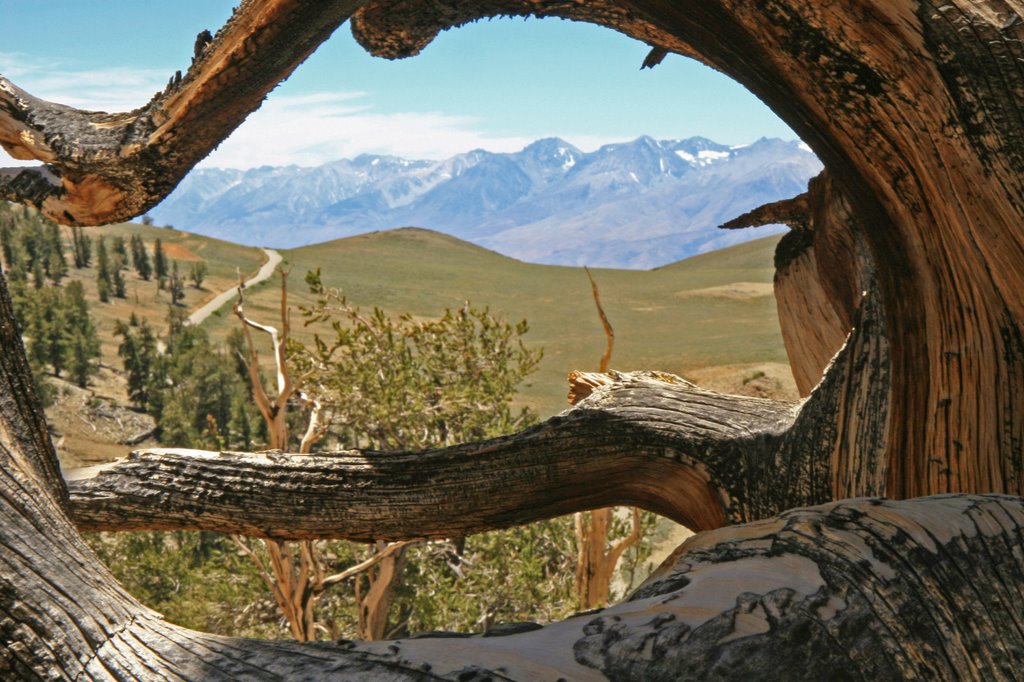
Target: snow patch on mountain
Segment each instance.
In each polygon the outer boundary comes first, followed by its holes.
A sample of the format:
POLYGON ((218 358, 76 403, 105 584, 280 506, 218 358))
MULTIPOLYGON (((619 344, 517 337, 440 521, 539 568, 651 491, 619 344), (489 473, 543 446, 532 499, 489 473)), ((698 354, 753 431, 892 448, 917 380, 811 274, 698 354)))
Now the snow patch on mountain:
POLYGON ((193 171, 151 215, 157 222, 242 243, 289 248, 375 230, 414 226, 439 230, 523 260, 555 264, 647 268, 766 234, 766 230, 720 231, 716 226, 757 206, 804 192, 808 179, 821 171, 821 164, 802 142, 763 138, 749 145, 725 146, 702 137, 660 141, 645 135, 633 141, 606 145, 589 154, 558 138, 539 139, 518 152, 499 154, 477 149, 436 162, 367 154, 314 167, 266 167, 249 170, 201 169, 193 171))

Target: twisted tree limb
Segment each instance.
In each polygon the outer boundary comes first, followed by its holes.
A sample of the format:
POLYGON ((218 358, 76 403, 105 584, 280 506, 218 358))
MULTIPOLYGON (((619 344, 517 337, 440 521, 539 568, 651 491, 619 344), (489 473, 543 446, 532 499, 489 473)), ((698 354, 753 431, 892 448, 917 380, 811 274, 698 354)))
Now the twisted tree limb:
POLYGON ((260 106, 265 96, 341 25, 360 3, 356 0, 326 0, 318 3, 295 0, 245 0, 211 42, 199 46, 197 57, 183 76, 180 71, 172 76, 166 88, 137 110, 119 113, 85 111, 38 99, 0 75, 0 144, 14 159, 39 159, 45 167, 0 170, 0 199, 33 205, 55 221, 72 225, 96 225, 125 220, 145 212, 165 197, 189 171, 260 106))
MULTIPOLYGON (((578 407, 520 434, 477 443, 415 453, 338 452, 302 456, 274 452, 251 454, 164 450, 142 451, 93 478, 72 482, 74 515, 81 528, 95 530, 198 528, 281 539, 341 537, 359 540, 457 537, 601 506, 629 504, 650 508, 698 530, 719 527, 732 515, 729 493, 714 478, 714 461, 732 472, 736 459, 757 457, 755 448, 778 439, 793 416, 792 405, 708 393, 676 379, 640 375, 620 375, 616 382, 596 391, 578 407)), ((791 506, 795 499, 779 492, 779 504, 791 506)))

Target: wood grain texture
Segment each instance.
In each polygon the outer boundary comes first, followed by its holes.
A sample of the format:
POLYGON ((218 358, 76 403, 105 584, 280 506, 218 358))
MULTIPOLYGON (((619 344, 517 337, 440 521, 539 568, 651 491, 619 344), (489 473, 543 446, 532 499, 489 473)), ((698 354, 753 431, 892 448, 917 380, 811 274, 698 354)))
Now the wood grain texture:
MULTIPOLYGON (((971 494, 894 502, 859 499, 780 514, 780 510, 845 495, 882 494, 901 499, 936 493, 1024 493, 1024 107, 1024 4, 1017 0, 594 0, 389 0, 317 2, 247 0, 186 73, 141 110, 119 114, 83 112, 40 101, 0 79, 0 143, 20 158, 39 158, 45 168, 0 172, 0 197, 33 204, 63 222, 89 224, 132 216, 153 205, 353 11, 353 32, 369 50, 390 58, 416 53, 441 30, 493 14, 557 16, 603 24, 670 52, 692 56, 734 77, 776 111, 822 158, 862 236, 876 273, 862 283, 857 243, 845 229, 791 245, 796 256, 810 246, 823 295, 852 334, 809 399, 791 412, 677 388, 648 374, 597 387, 577 409, 524 435, 419 455, 343 454, 333 463, 280 455, 142 455, 113 473, 76 486, 75 513, 120 527, 246 526, 254 534, 275 535, 340 499, 307 535, 392 536, 419 535, 503 526, 559 512, 623 501, 664 511, 699 528, 757 518, 766 520, 697 535, 631 600, 604 612, 505 637, 427 638, 379 644, 298 645, 225 639, 186 631, 160 621, 117 586, 75 532, 6 294, 0 295, 0 677, 94 679, 450 678, 703 679, 772 676, 793 679, 1012 679, 1024 666, 1021 498, 971 494), (407 479, 410 489, 375 493, 383 471, 407 479), (355 519, 341 531, 324 528, 338 514, 355 519), (330 473, 329 492, 320 491, 314 473, 330 473)), ((814 277, 808 260, 800 276, 814 277)))
MULTIPOLYGON (((275 452, 251 454, 164 450, 142 451, 93 478, 71 482, 73 513, 80 528, 94 530, 197 528, 283 539, 338 537, 367 541, 428 537, 456 537, 602 506, 625 504, 649 508, 698 530, 717 528, 747 511, 750 486, 758 485, 754 472, 770 466, 780 438, 797 413, 794 405, 766 400, 728 396, 701 390, 669 374, 618 374, 576 407, 518 435, 472 444, 414 453, 338 452, 304 456, 275 452)), ((806 499, 765 480, 762 498, 775 500, 779 511, 806 499)))

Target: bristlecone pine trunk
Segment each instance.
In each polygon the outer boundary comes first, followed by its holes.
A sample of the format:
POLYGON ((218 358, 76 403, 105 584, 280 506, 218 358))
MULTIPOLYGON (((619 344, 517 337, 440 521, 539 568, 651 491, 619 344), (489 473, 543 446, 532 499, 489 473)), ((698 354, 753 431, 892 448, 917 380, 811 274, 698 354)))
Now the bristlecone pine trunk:
POLYGON ((385 58, 413 55, 443 29, 488 15, 529 13, 602 23, 669 52, 695 57, 733 76, 762 98, 815 149, 829 170, 803 197, 745 216, 739 223, 758 224, 774 213, 795 228, 779 248, 777 283, 784 333, 806 401, 797 406, 709 393, 658 373, 579 375, 576 408, 520 435, 424 453, 301 455, 148 451, 72 488, 69 499, 36 397, 4 282, 0 288, 0 677, 131 678, 638 679, 1011 679, 1024 669, 1024 506, 1019 496, 1024 482, 1024 135, 1024 4, 1018 0, 690 0, 551 0, 246 1, 182 76, 143 108, 123 115, 83 112, 40 101, 0 79, 0 143, 19 158, 41 159, 46 168, 0 171, 0 197, 34 205, 64 223, 97 224, 136 215, 161 199, 333 30, 350 16, 357 40, 385 58), (701 530, 625 603, 536 630, 473 638, 411 638, 397 642, 306 644, 231 639, 193 632, 168 624, 123 592, 74 529, 202 528, 276 539, 453 537, 615 503, 642 506, 701 530), (853 329, 819 382, 816 374, 848 327, 853 329), (833 499, 881 495, 903 501, 833 499))

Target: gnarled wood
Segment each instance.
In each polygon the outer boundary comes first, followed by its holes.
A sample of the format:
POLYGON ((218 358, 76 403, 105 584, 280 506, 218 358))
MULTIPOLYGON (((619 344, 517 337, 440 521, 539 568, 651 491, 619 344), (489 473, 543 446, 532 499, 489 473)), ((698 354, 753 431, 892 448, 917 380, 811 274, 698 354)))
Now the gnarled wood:
POLYGON ((137 110, 121 113, 83 111, 35 98, 0 75, 0 145, 16 159, 38 159, 48 165, 39 168, 7 169, 0 172, 0 198, 33 205, 49 217, 64 224, 93 225, 126 220, 146 211, 171 192, 184 175, 259 107, 266 95, 324 41, 360 3, 355 0, 328 0, 313 3, 296 0, 245 0, 211 42, 202 46, 188 71, 172 76, 166 88, 137 110))
POLYGON ((808 192, 792 199, 772 203, 749 212, 722 225, 722 229, 737 229, 780 223, 788 225, 793 231, 782 238, 776 249, 774 287, 782 334, 800 395, 807 396, 823 376, 828 365, 845 340, 854 324, 854 317, 865 291, 877 285, 874 265, 863 236, 865 229, 846 197, 826 171, 810 181, 808 192))
POLYGON ((606 3, 533 2, 506 0, 418 3, 411 0, 377 0, 362 7, 353 18, 355 34, 369 50, 390 57, 416 53, 442 29, 497 12, 563 16, 602 23, 658 46, 697 57, 735 77, 771 106, 814 148, 855 205, 876 265, 892 355, 893 425, 884 448, 889 465, 886 493, 900 497, 948 491, 1024 491, 1024 266, 1024 118, 1017 103, 1024 88, 1024 72, 1018 68, 1024 37, 1021 4, 999 0, 946 2, 898 0, 813 4, 798 0, 701 0, 683 4, 659 0, 606 3))
MULTIPOLYGON (((82 529, 107 530, 198 528, 280 539, 343 537, 360 541, 456 537, 603 506, 630 504, 654 510, 694 529, 717 528, 745 511, 730 501, 748 496, 735 486, 758 484, 736 474, 742 461, 771 457, 776 443, 796 412, 791 404, 714 394, 667 375, 619 375, 574 409, 520 434, 477 443, 415 453, 336 452, 303 456, 272 452, 252 454, 165 450, 142 451, 91 479, 72 481, 74 517, 82 529), (719 469, 730 478, 726 482, 715 477, 719 469)), ((794 506, 805 491, 789 492, 765 480, 762 498, 776 500, 778 510, 794 506)))
POLYGON ((1024 329, 1024 153, 1024 121, 1017 104, 1024 80, 1019 64, 1024 36, 1020 4, 994 0, 846 2, 813 5, 801 0, 697 0, 683 5, 665 0, 605 0, 583 3, 560 0, 376 0, 369 2, 298 3, 281 0, 249 0, 205 50, 185 78, 148 108, 127 114, 96 115, 41 103, 5 84, 0 115, 4 144, 16 153, 54 159, 47 173, 4 177, 4 196, 43 205, 49 214, 66 221, 104 222, 150 206, 258 103, 269 89, 354 10, 353 30, 363 45, 388 58, 417 53, 442 29, 499 13, 562 17, 600 23, 672 52, 693 56, 735 77, 771 106, 817 151, 856 209, 875 262, 892 354, 893 421, 883 455, 889 459, 887 493, 901 497, 947 491, 1024 491, 1024 329))
MULTIPOLYGON (((62 221, 88 223, 124 218, 154 204, 286 74, 357 7, 353 30, 366 47, 390 57, 415 53, 443 29, 496 13, 556 16, 602 23, 665 50, 693 56, 734 76, 772 107, 817 151, 854 212, 878 274, 861 301, 848 299, 854 279, 836 278, 826 259, 842 250, 816 249, 799 276, 821 285, 841 322, 855 331, 797 417, 704 442, 698 433, 716 433, 737 403, 701 395, 704 407, 652 415, 629 405, 629 393, 599 386, 581 409, 517 439, 430 453, 424 461, 490 467, 505 483, 490 488, 541 505, 540 513, 490 508, 477 527, 494 527, 612 498, 695 516, 669 489, 705 495, 695 527, 774 514, 780 505, 866 492, 902 497, 949 491, 1024 493, 1024 115, 1019 105, 1024 86, 1024 6, 1017 0, 757 0, 594 0, 378 0, 362 3, 249 0, 200 57, 187 76, 141 111, 113 115, 79 112, 41 102, 0 81, 0 141, 15 154, 47 160, 48 169, 0 173, 0 196, 38 205, 62 221), (564 458, 544 463, 534 446, 553 452, 581 425, 609 439, 586 441, 597 466, 576 452, 567 459, 583 473, 563 471, 564 458), (716 416, 688 427, 687 458, 700 454, 700 464, 675 461, 680 442, 669 423, 708 412, 716 416), (695 483, 682 474, 697 467, 713 473, 695 483), (615 418, 597 404, 614 394, 615 418), (643 464, 639 473, 617 463, 643 464), (567 490, 573 504, 556 501, 567 490)), ((357 647, 294 647, 202 636, 163 624, 118 588, 69 526, 61 487, 4 294, 0 289, 0 366, 0 635, 0 673, 20 677, 38 670, 85 677, 338 675, 567 677, 601 674, 648 679, 752 675, 770 669, 781 678, 1011 678, 1021 667, 1021 501, 1016 498, 951 497, 901 503, 852 501, 699 537, 678 556, 675 568, 613 611, 518 636, 440 642, 428 640, 357 647)), ((131 477, 164 466, 141 458, 106 480, 114 494, 88 502, 116 521, 120 509, 152 525, 153 511, 138 503, 159 500, 188 524, 229 523, 221 514, 196 515, 259 489, 286 503, 287 493, 259 479, 221 495, 213 485, 201 499, 188 490, 151 497, 131 477)), ((174 460, 173 476, 202 485, 197 473, 238 476, 207 458, 174 460)), ((384 515, 350 532, 376 538, 384 515)), ((272 456, 249 470, 278 480, 272 456)), ((364 477, 385 465, 356 456, 364 477)), ((267 535, 279 524, 271 519, 250 529, 267 535)), ((435 515, 426 522, 448 530, 453 522, 435 515)), ((296 461, 278 457, 288 476, 296 461)), ((458 501, 436 498, 453 514, 458 501)), ((385 531, 400 537, 404 520, 385 531)))
POLYGON ((166 449, 142 451, 90 478, 71 481, 73 516, 81 529, 92 530, 201 529, 279 539, 346 538, 364 541, 456 537, 603 506, 630 505, 652 510, 697 531, 767 517, 792 507, 832 500, 834 487, 847 495, 880 493, 884 488, 886 460, 878 456, 888 431, 888 354, 875 294, 864 299, 851 337, 814 395, 801 405, 712 393, 664 373, 574 374, 573 392, 582 398, 574 408, 522 433, 477 443, 413 453, 338 452, 311 455, 222 453, 166 449))

